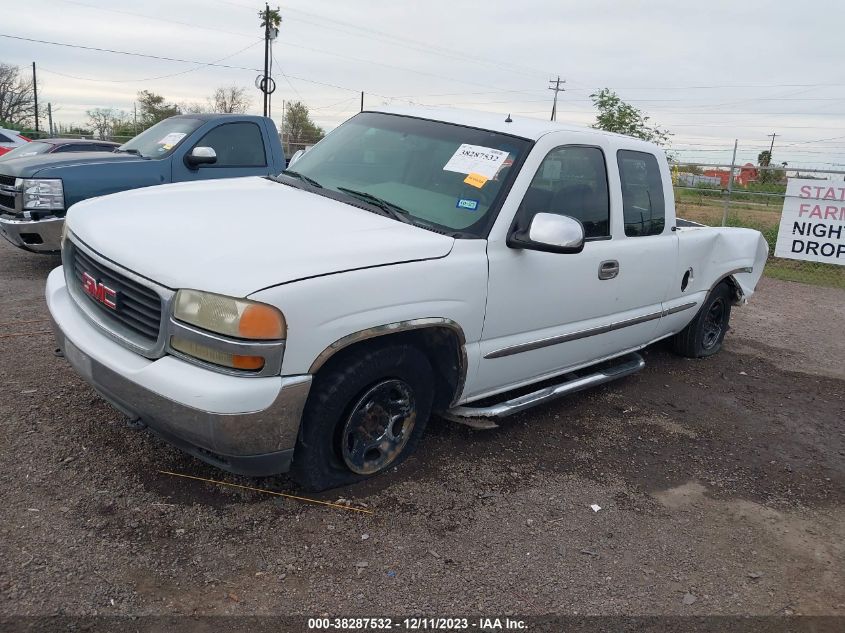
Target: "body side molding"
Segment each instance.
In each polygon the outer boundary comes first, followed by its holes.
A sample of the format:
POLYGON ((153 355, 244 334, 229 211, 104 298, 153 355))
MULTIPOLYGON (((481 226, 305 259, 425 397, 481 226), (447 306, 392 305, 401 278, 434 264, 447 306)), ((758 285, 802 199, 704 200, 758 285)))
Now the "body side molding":
POLYGON ((650 313, 603 326, 596 327, 516 345, 495 350, 485 355, 485 359, 499 358, 575 340, 606 333, 646 322, 689 309, 696 306, 697 302, 689 302, 675 307, 650 313))

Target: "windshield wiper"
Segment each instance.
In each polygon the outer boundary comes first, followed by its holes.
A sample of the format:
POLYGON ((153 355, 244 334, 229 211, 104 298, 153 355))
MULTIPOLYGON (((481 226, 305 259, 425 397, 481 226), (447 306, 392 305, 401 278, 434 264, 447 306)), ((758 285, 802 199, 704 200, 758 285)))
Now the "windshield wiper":
POLYGON ((289 170, 285 170, 279 175, 285 175, 297 178, 317 188, 324 188, 319 182, 314 179, 295 171, 289 170))
POLYGON ((407 223, 413 223, 409 216, 409 212, 403 208, 391 202, 366 192, 351 189, 343 187, 337 187, 337 190, 362 200, 380 209, 394 219, 407 223))

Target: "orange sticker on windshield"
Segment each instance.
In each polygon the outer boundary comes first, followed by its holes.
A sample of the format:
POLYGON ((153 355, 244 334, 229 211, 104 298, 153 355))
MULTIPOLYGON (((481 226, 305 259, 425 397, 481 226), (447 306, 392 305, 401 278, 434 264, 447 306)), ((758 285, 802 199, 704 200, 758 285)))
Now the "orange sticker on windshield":
POLYGON ((477 188, 481 188, 485 185, 489 178, 477 173, 470 173, 464 180, 463 182, 469 185, 477 188))

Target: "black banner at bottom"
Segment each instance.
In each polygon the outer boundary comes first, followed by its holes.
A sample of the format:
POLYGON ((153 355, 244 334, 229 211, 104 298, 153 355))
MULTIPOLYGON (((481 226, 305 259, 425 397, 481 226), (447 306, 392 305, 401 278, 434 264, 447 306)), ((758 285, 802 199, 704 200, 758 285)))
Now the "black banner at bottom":
POLYGON ((370 631, 475 631, 487 633, 503 631, 529 631, 537 633, 811 633, 845 633, 845 616, 644 616, 631 617, 619 616, 469 616, 246 616, 88 616, 14 617, 0 616, 0 633, 68 632, 113 633, 271 633, 334 631, 365 632, 370 631))

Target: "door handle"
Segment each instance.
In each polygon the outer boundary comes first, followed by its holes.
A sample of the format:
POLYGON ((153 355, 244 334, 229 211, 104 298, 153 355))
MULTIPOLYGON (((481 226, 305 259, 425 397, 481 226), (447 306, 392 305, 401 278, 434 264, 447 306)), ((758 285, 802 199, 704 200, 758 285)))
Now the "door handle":
POLYGON ((598 273, 598 278, 601 280, 607 280, 615 278, 619 272, 619 264, 617 260, 607 260, 600 263, 598 273))

